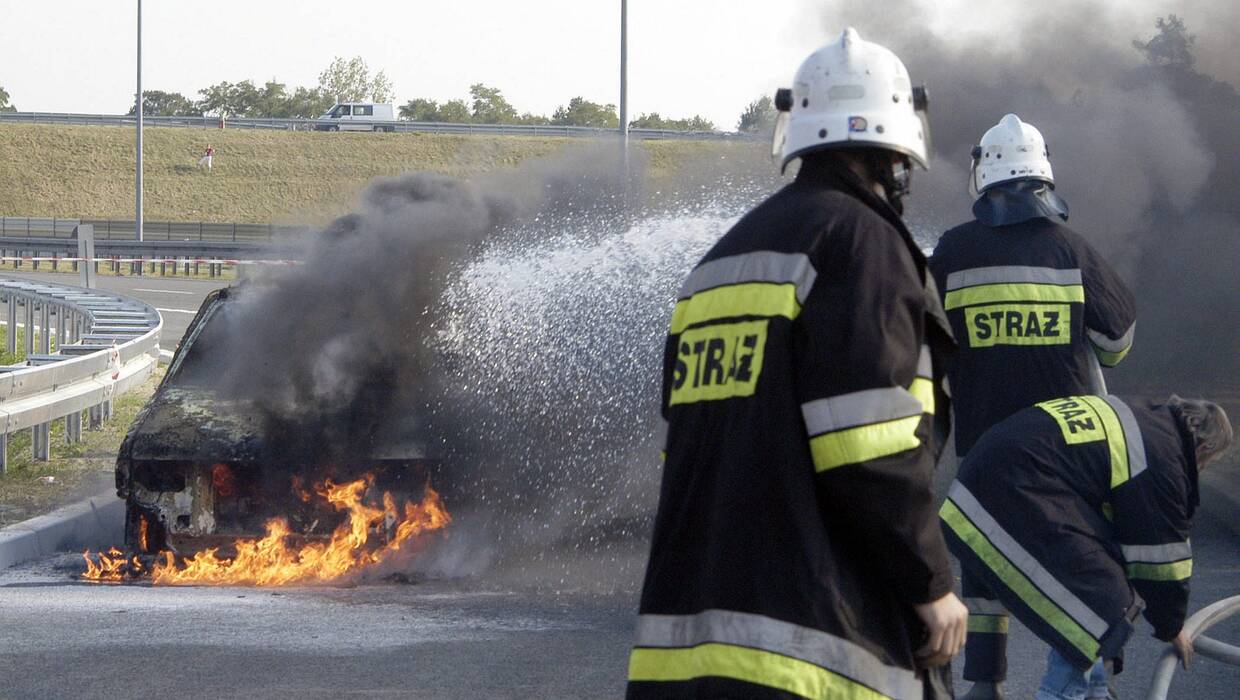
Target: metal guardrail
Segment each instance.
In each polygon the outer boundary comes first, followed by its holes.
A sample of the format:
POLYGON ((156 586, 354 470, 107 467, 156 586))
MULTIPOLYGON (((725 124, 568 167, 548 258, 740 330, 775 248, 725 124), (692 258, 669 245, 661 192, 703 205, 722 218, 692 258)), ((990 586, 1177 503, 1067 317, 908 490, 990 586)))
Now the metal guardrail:
POLYGON ((112 398, 140 384, 151 374, 157 363, 162 319, 155 309, 140 301, 93 289, 0 278, 0 297, 7 312, 7 351, 15 355, 18 325, 24 326, 24 363, 0 367, 0 473, 7 463, 9 435, 24 429, 31 429, 33 458, 41 461, 50 457, 50 429, 52 421, 65 418, 65 439, 71 443, 80 440, 83 410, 89 412, 90 427, 96 427, 111 414, 112 398), (23 310, 24 319, 19 321, 18 308, 23 310), (56 340, 55 354, 52 350, 52 337, 56 340))
MULTIPOLYGON (((201 241, 247 243, 264 243, 286 235, 296 235, 309 229, 304 226, 246 223, 143 221, 144 241, 201 241)), ((0 216, 0 238, 12 238, 75 239, 75 228, 81 224, 91 224, 94 228, 96 241, 117 240, 135 241, 136 237, 134 220, 128 219, 91 219, 0 216)))
MULTIPOLYGON (((1188 618, 1183 628, 1193 642, 1195 651, 1201 656, 1235 666, 1240 666, 1240 648, 1205 636, 1204 633, 1212 626, 1240 612, 1240 596, 1234 596, 1216 602, 1204 608, 1188 618)), ((1172 647, 1164 652, 1156 667, 1147 700, 1165 700, 1179 659, 1172 647)))
MULTIPOLYGON (((225 128, 296 130, 313 130, 316 126, 323 127, 338 126, 346 123, 353 128, 360 126, 376 130, 416 133, 501 135, 515 135, 545 137, 614 138, 618 130, 576 126, 536 125, 504 125, 402 121, 366 121, 354 120, 347 122, 312 119, 250 118, 237 117, 224 120, 225 128)), ((0 122, 46 123, 80 125, 135 125, 136 117, 123 115, 84 114, 36 112, 0 112, 0 122)), ((630 138, 641 140, 753 140, 763 138, 752 134, 732 132, 690 131, 639 128, 629 130, 630 138)), ((187 117, 143 116, 144 125, 187 128, 221 128, 221 119, 217 117, 187 117)))

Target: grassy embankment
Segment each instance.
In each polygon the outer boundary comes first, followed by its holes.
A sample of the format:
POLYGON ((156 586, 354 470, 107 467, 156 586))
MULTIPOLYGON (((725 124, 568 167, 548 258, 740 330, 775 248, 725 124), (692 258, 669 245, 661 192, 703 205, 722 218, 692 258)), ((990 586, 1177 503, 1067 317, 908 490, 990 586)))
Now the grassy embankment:
MULTIPOLYGON (((373 178, 422 169, 460 177, 513 167, 527 159, 548 156, 568 146, 582 144, 580 139, 541 137, 347 133, 149 128, 144 135, 145 216, 148 220, 320 224, 349 211, 360 190, 373 178), (194 166, 208 142, 217 149, 213 171, 194 166)), ((0 215, 77 218, 133 218, 134 131, 128 127, 0 124, 0 215)), ((681 169, 707 162, 756 160, 765 147, 758 143, 686 141, 633 142, 639 158, 647 163, 646 175, 653 186, 675 180, 681 169)))

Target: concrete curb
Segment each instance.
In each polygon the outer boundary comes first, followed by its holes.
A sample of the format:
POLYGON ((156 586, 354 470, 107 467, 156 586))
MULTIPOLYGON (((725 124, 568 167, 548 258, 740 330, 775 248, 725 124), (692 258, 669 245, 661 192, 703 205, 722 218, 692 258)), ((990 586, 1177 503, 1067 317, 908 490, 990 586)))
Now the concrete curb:
POLYGON ((123 536, 125 505, 116 495, 114 489, 93 497, 40 516, 0 529, 0 570, 60 551, 83 550, 87 548, 99 549, 111 546, 120 546, 123 536))

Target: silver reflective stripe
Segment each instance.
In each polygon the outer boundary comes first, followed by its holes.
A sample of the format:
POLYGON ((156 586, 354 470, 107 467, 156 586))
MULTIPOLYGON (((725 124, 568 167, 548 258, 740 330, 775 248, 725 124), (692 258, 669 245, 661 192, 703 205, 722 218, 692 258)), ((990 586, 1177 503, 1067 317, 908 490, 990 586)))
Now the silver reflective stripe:
POLYGON ((781 253, 770 251, 759 251, 750 253, 720 258, 701 264, 692 271, 681 289, 679 299, 686 299, 702 291, 731 284, 758 282, 795 285, 797 301, 803 304, 813 286, 817 274, 807 255, 800 253, 781 253))
POLYGON ((1013 283, 1026 283, 1064 285, 1082 285, 1082 276, 1079 269, 1062 269, 1026 266, 996 266, 962 270, 948 274, 945 292, 967 287, 990 284, 1013 283))
POLYGON ((1125 332, 1119 339, 1112 339, 1103 333, 1087 328, 1086 331, 1088 336, 1095 346, 1106 352, 1116 353, 1121 352, 1128 348, 1132 343, 1135 330, 1135 321, 1125 332))
POLYGON ((1131 563, 1135 562, 1159 564, 1164 563, 1170 563, 1192 558, 1191 543, 1188 541, 1156 545, 1120 545, 1126 562, 1131 563))
POLYGON ((917 376, 928 378, 933 378, 932 361, 930 347, 924 343, 921 347, 919 357, 917 368, 917 376))
POLYGON ((971 597, 964 600, 964 601, 970 613, 981 615, 1007 615, 1007 609, 997 600, 993 600, 982 598, 971 597))
POLYGON ((711 609, 692 615, 640 615, 637 624, 636 647, 687 648, 709 643, 729 644, 768 651, 810 663, 846 677, 893 698, 922 698, 922 684, 911 670, 885 664, 875 655, 849 640, 818 630, 750 613, 711 609))
POLYGON ((1100 639, 1108 630, 1109 625, 1062 584, 1006 532, 981 505, 962 483, 954 481, 947 495, 1000 552, 1044 594, 1064 611, 1096 639, 1100 639))
POLYGON ((1102 397, 1115 411, 1123 429, 1127 452, 1129 472, 1129 479, 1134 478, 1147 469, 1146 457, 1143 440, 1139 426, 1132 411, 1124 402, 1114 395, 1106 395, 1102 397))
POLYGON ((812 436, 854 427, 919 415, 925 410, 920 401, 907 390, 896 387, 860 391, 825 399, 819 399, 801 405, 802 411, 808 433, 812 436))

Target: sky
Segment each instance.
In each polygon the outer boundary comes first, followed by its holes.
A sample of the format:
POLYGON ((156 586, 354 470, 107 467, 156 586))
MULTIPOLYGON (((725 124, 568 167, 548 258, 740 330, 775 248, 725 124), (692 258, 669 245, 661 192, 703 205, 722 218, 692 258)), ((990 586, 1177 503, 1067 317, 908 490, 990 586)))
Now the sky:
MULTIPOLYGON (((335 56, 362 56, 373 69, 383 69, 394 83, 397 105, 418 96, 442 100, 467 97, 470 84, 480 82, 500 88, 519 111, 548 115, 575 95, 603 103, 619 102, 619 0, 457 0, 453 2, 353 0, 212 0, 208 2, 146 0, 144 7, 144 88, 179 92, 194 100, 197 90, 220 81, 276 79, 290 86, 316 86, 318 75, 335 56)), ((667 117, 703 116, 730 130, 747 103, 788 83, 801 59, 839 32, 832 18, 840 6, 873 3, 816 0, 629 0, 629 114, 657 111, 667 117)), ((0 83, 20 110, 122 114, 131 106, 134 92, 135 0, 0 0, 0 83)), ((1150 31, 1154 18, 1172 11, 1186 15, 1204 48, 1224 42, 1235 28, 1235 13, 1192 0, 1116 0, 1124 15, 1099 30, 1113 33, 1119 42, 1150 31)), ((926 1, 936 34, 959 34, 962 41, 1001 42, 1018 24, 1020 33, 1038 30, 1020 22, 1023 2, 926 1)), ((1226 75, 1238 66, 1204 66, 1226 75)), ((1040 5, 1072 7, 1074 3, 1048 0, 1040 5)))

